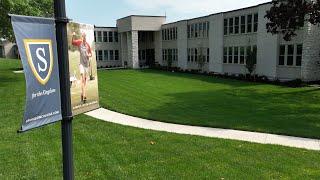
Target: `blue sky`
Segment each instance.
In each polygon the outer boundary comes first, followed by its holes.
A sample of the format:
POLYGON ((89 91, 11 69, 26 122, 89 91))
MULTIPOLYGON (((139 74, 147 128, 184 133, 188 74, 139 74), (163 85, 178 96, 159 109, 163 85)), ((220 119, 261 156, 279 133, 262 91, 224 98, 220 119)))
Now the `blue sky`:
POLYGON ((269 0, 89 0, 66 0, 67 10, 67 16, 77 22, 91 24, 99 26, 115 26, 117 19, 130 15, 167 15, 167 23, 179 20, 197 17, 214 13, 237 9, 271 1, 269 0))

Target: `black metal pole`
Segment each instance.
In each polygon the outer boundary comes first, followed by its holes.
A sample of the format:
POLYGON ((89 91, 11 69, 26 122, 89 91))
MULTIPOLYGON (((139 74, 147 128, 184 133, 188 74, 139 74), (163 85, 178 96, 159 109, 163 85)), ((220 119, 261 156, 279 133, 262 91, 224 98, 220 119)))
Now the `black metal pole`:
POLYGON ((61 102, 61 106, 63 119, 61 124, 62 140, 63 165, 63 176, 64 180, 70 180, 74 179, 73 157, 72 136, 72 119, 73 119, 72 115, 70 91, 69 66, 68 50, 67 31, 67 27, 68 19, 66 16, 65 4, 65 0, 54 0, 54 10, 56 22, 56 35, 58 56, 59 72, 60 80, 61 102))

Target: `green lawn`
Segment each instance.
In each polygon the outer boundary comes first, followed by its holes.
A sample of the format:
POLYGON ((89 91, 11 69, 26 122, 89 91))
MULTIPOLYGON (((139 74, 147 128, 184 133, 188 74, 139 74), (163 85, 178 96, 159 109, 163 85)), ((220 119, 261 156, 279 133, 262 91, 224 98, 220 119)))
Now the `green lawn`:
POLYGON ((132 70, 118 70, 114 71, 99 71, 99 81, 101 101, 102 106, 106 107, 112 110, 131 115, 155 120, 190 125, 237 129, 244 130, 282 134, 305 137, 320 138, 320 89, 314 88, 292 88, 270 85, 215 78, 206 76, 149 70, 136 71, 132 70))
MULTIPOLYGON (((222 179, 320 179, 320 152, 270 145, 264 145, 227 140, 181 135, 137 129, 104 122, 82 115, 74 118, 74 145, 75 173, 76 179, 222 179), (151 145, 152 140, 155 144, 151 145)), ((25 95, 24 74, 13 74, 12 70, 16 69, 19 65, 17 61, 10 61, 0 60, 0 93, 1 97, 0 112, 0 179, 61 179, 61 152, 60 127, 59 123, 18 135, 16 131, 19 127, 24 109, 25 95)), ((103 71, 99 82, 103 85, 103 71)))

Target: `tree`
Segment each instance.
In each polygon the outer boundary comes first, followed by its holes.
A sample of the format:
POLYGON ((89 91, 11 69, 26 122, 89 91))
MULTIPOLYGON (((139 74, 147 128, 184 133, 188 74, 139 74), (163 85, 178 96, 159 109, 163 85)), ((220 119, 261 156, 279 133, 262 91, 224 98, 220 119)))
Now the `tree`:
POLYGON ((9 17, 8 19, 8 14, 14 14, 30 16, 52 17, 54 13, 53 8, 53 0, 0 0, 0 20, 1 18, 0 25, 0 38, 4 38, 10 41, 14 42, 14 36, 11 23, 9 17))
POLYGON ((295 36, 297 35, 296 32, 299 28, 304 26, 305 21, 315 25, 320 23, 320 0, 273 0, 272 2, 273 6, 267 11, 265 17, 271 21, 266 24, 267 31, 273 34, 284 34, 284 40, 289 41, 295 36))
POLYGON ((250 75, 251 76, 253 75, 251 74, 255 71, 257 59, 256 56, 256 52, 250 49, 250 50, 247 51, 246 67, 250 75))

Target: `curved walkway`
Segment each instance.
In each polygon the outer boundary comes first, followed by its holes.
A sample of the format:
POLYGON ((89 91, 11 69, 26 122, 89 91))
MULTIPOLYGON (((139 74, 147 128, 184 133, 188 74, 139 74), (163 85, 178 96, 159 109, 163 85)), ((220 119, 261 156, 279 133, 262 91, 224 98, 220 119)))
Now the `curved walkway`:
POLYGON ((86 115, 105 121, 123 125, 152 130, 161 131, 180 134, 195 135, 209 137, 237 140, 257 143, 264 144, 271 144, 287 146, 291 147, 302 148, 312 150, 320 150, 320 140, 279 135, 243 131, 235 130, 212 128, 191 126, 174 124, 160 122, 143 119, 122 114, 115 112, 102 108, 86 113, 86 115))

